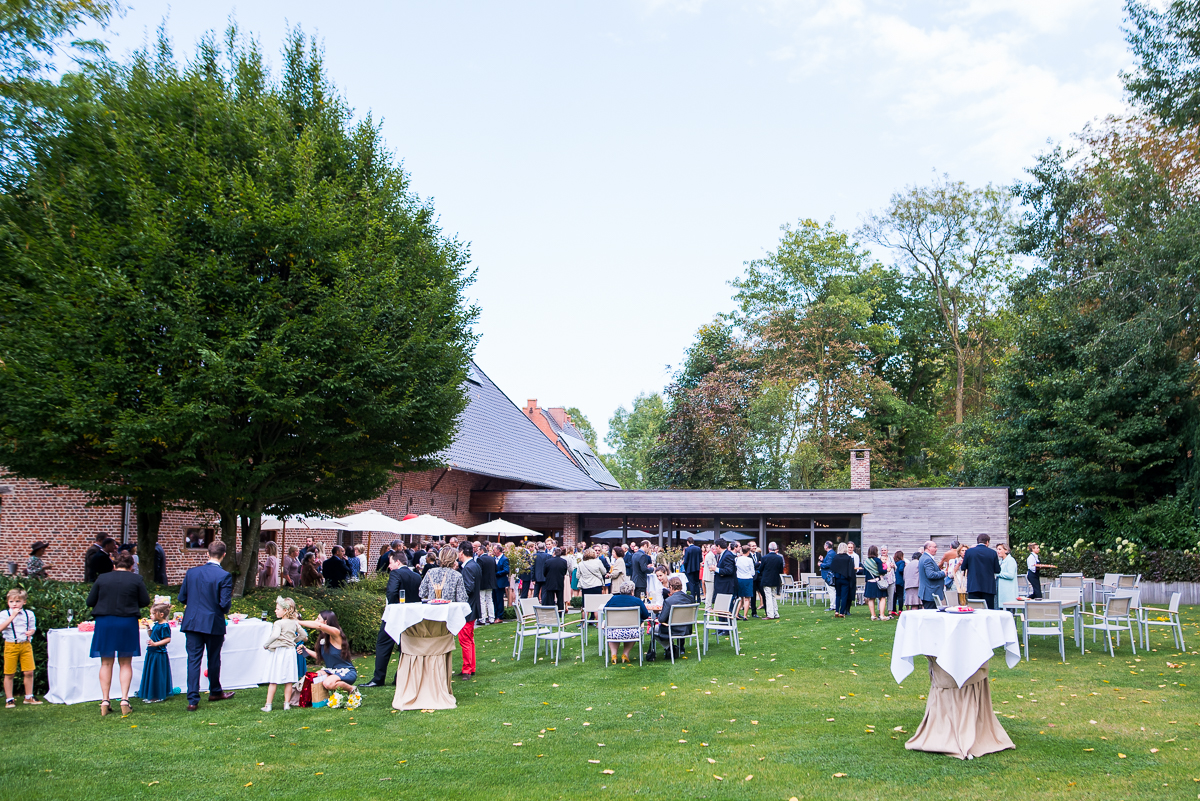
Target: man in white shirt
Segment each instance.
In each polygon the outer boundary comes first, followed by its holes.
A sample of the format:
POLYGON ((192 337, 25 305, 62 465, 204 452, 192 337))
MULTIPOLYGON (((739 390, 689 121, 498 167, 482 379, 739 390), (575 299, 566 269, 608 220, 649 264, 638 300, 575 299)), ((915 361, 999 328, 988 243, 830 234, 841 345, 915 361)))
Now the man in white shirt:
POLYGON ((847 554, 852 558, 856 573, 861 567, 860 557, 858 553, 854 541, 847 541, 847 554))
POLYGON ((1030 546, 1030 552, 1027 561, 1027 578, 1031 586, 1031 599, 1042 599, 1042 594, 1040 585, 1039 568, 1042 567, 1053 568, 1057 566, 1043 563, 1040 563, 1038 556, 1040 549, 1040 545, 1033 542, 1030 546))

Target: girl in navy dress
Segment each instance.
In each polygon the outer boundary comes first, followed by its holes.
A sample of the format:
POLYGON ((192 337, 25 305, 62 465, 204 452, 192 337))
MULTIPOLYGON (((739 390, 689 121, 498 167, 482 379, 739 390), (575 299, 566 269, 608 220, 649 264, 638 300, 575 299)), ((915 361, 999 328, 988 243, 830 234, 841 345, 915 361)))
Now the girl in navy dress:
POLYGON ((164 700, 172 693, 172 679, 167 648, 172 636, 171 629, 167 621, 171 611, 170 605, 165 603, 156 603, 151 608, 152 627, 149 633, 147 647, 144 659, 140 686, 138 694, 144 703, 152 703, 164 700))

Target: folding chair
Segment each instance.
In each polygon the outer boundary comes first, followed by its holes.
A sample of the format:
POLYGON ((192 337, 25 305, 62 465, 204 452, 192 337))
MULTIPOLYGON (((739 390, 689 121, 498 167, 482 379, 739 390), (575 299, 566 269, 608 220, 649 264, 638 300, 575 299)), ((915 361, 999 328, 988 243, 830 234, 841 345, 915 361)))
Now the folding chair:
POLYGON ((601 625, 600 614, 605 605, 612 596, 600 594, 587 594, 582 596, 583 600, 581 627, 584 642, 586 646, 588 628, 594 625, 598 630, 601 625))
POLYGON ((1029 640, 1030 635, 1039 636, 1057 636, 1060 641, 1060 653, 1061 659, 1065 664, 1065 623, 1060 601, 1027 601, 1025 609, 1024 642, 1027 662, 1030 658, 1030 651, 1029 640))
MULTIPOLYGON (((669 616, 666 622, 668 629, 668 649, 673 665, 675 661, 673 645, 674 640, 684 640, 695 638, 697 651, 697 659, 700 660, 700 641, 697 616, 699 609, 699 604, 679 604, 671 607, 669 616), (673 633, 675 626, 688 626, 691 630, 690 634, 677 635, 673 633)), ((654 636, 659 637, 658 630, 654 636)))
POLYGON ((555 650, 555 665, 558 666, 563 641, 577 637, 581 638, 581 661, 585 660, 585 649, 583 647, 581 631, 569 632, 565 630, 567 626, 578 625, 581 621, 564 621, 557 606, 549 606, 535 605, 535 611, 537 628, 535 632, 535 646, 534 661, 537 662, 538 646, 539 641, 547 641, 548 654, 552 642, 555 650))
POLYGON ((968 599, 967 604, 969 608, 980 610, 984 610, 988 609, 986 601, 979 599, 968 599))
POLYGON ((735 654, 740 654, 740 650, 736 616, 730 609, 733 599, 732 594, 717 594, 713 604, 706 610, 703 622, 704 630, 704 638, 703 651, 707 653, 709 632, 713 631, 716 635, 718 641, 722 633, 729 637, 735 649, 735 654))
POLYGON ((1180 592, 1172 592, 1168 608, 1142 607, 1139 616, 1143 633, 1143 645, 1144 649, 1148 648, 1149 636, 1149 627, 1153 625, 1172 628, 1176 647, 1181 651, 1185 650, 1181 621, 1179 615, 1179 608, 1181 596, 1180 592), (1149 618, 1151 613, 1168 616, 1167 620, 1153 620, 1149 618))
MULTIPOLYGON (((638 644, 639 656, 639 666, 643 665, 643 641, 640 633, 643 629, 639 607, 606 607, 603 610, 604 620, 601 630, 602 634, 601 643, 602 652, 608 647, 608 628, 637 628, 639 632, 638 644)), ((604 659, 607 668, 609 661, 606 655, 604 659)), ((617 641, 612 642, 622 643, 627 641, 617 641)))
POLYGON ((533 599, 527 599, 521 598, 516 611, 516 630, 514 634, 514 641, 513 658, 519 661, 523 650, 524 638, 531 636, 536 636, 540 629, 536 614, 533 610, 533 599), (525 610, 527 600, 531 602, 529 606, 531 611, 527 614, 525 610))
MULTIPOLYGON (((1136 645, 1134 639, 1133 625, 1130 612, 1134 598, 1127 595, 1118 595, 1109 599, 1105 605, 1104 613, 1088 612, 1082 614, 1100 621, 1096 623, 1083 625, 1083 629, 1093 629, 1093 643, 1096 639, 1096 631, 1105 631, 1111 657, 1115 658, 1112 636, 1113 630, 1119 634, 1116 642, 1120 643, 1120 631, 1128 631, 1131 639, 1131 647, 1136 656, 1136 645)), ((1081 653, 1084 647, 1081 643, 1081 653)))
POLYGON ((817 599, 822 599, 831 602, 833 597, 831 590, 822 577, 818 576, 814 576, 809 581, 809 586, 807 596, 808 605, 811 606, 813 601, 817 599))

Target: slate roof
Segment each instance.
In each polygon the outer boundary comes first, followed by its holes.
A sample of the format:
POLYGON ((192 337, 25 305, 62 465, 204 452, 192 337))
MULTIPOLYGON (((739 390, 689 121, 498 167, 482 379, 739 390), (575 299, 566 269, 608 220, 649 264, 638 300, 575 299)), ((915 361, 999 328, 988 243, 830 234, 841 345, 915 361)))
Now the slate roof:
POLYGON ((595 481, 607 489, 620 489, 619 483, 592 450, 576 427, 570 421, 561 426, 547 409, 539 409, 542 415, 561 442, 574 456, 576 463, 595 481))
POLYGON ((454 469, 522 482, 544 488, 570 490, 603 490, 601 486, 556 447, 537 427, 486 375, 476 364, 472 363, 469 378, 465 385, 469 403, 459 418, 455 441, 438 457, 454 469))

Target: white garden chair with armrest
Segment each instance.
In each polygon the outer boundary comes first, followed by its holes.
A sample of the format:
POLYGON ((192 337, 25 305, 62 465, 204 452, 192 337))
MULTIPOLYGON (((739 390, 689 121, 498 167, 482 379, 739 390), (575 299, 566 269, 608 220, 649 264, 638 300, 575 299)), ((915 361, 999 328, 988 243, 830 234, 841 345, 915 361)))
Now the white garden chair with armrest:
MULTIPOLYGON (((1082 633, 1080 628, 1082 621, 1080 614, 1084 609, 1082 600, 1083 596, 1082 587, 1051 587, 1046 589, 1046 599, 1051 601, 1072 602, 1076 604, 1072 609, 1073 635, 1077 644, 1081 642, 1082 633)), ((1064 618, 1066 613, 1066 607, 1064 607, 1064 618)))
POLYGON ((530 613, 526 614, 524 610, 526 605, 521 602, 516 610, 516 630, 514 634, 514 643, 513 658, 519 661, 523 650, 524 638, 538 635, 542 628, 538 625, 536 613, 532 603, 533 599, 518 599, 522 601, 530 600, 530 613))
POLYGON ((536 605, 535 609, 536 621, 534 662, 537 663, 538 643, 542 641, 547 642, 548 653, 552 642, 555 650, 555 666, 559 664, 563 640, 581 638, 581 661, 585 660, 585 650, 582 643, 582 635, 580 631, 568 632, 566 627, 579 625, 581 621, 564 621, 557 606, 548 606, 536 605))
POLYGON ((708 639, 710 631, 714 633, 719 641, 719 637, 723 634, 729 637, 735 649, 735 654, 740 654, 740 649, 736 616, 730 609, 733 599, 732 594, 717 594, 712 605, 706 610, 703 622, 704 630, 704 637, 703 650, 707 654, 708 646, 708 639))
MULTIPOLYGON (((685 640, 694 638, 696 640, 697 656, 698 662, 700 658, 700 644, 698 615, 699 609, 699 604, 679 604, 671 607, 667 623, 669 635, 668 650, 673 664, 675 662, 673 644, 674 640, 685 640), (693 632, 689 634, 677 635, 673 633, 675 626, 690 626, 693 632)), ((657 630, 654 636, 658 636, 657 630)))
POLYGON ((1112 637, 1113 631, 1117 632, 1119 645, 1121 631, 1128 631, 1131 639, 1131 647, 1136 656, 1136 646, 1131 613, 1133 598, 1127 595, 1116 595, 1108 600, 1105 605, 1103 613, 1087 612, 1082 614, 1098 622, 1089 624, 1084 622, 1083 629, 1092 629, 1094 643, 1096 639, 1096 631, 1105 631, 1111 657, 1115 658, 1115 653, 1112 637))
POLYGON ((1176 647, 1181 651, 1185 650, 1182 627, 1179 615, 1179 607, 1182 593, 1172 592, 1168 608, 1140 607, 1140 619, 1143 632, 1143 645, 1144 649, 1148 647, 1150 626, 1164 626, 1172 629, 1176 647), (1161 616, 1166 615, 1168 620, 1151 619, 1151 615, 1161 616))
POLYGON ((824 600, 831 603, 834 596, 831 590, 822 577, 818 576, 813 576, 809 581, 807 596, 808 605, 811 606, 813 601, 819 599, 824 600))
POLYGON ((1118 575, 1116 587, 1118 589, 1132 589, 1136 587, 1140 576, 1126 574, 1118 575))
POLYGON ((601 624, 601 611, 612 596, 600 594, 587 594, 582 596, 583 600, 581 629, 586 646, 588 627, 600 628, 601 624))
POLYGON ((1026 601, 1025 610, 1024 641, 1027 662, 1030 658, 1029 636, 1057 636, 1060 641, 1060 656, 1065 664, 1065 622, 1060 601, 1026 601))
POLYGON ((1083 577, 1080 572, 1079 574, 1062 574, 1059 579, 1058 586, 1064 588, 1083 588, 1083 577))
POLYGON ((938 610, 944 609, 948 606, 943 596, 935 594, 933 597, 934 599, 935 605, 938 610))
POLYGON ((968 599, 967 606, 973 609, 980 610, 987 610, 988 608, 985 600, 979 599, 968 599))
MULTIPOLYGON (((638 644, 639 656, 639 666, 643 665, 643 640, 640 633, 643 629, 641 617, 641 611, 639 607, 603 607, 603 624, 601 628, 601 651, 606 650, 608 643, 608 628, 637 628, 639 632, 638 644)), ((622 645, 627 641, 612 640, 612 642, 622 645)), ((604 661, 607 668, 610 660, 605 656, 604 661)))
POLYGON ((1105 573, 1102 579, 1095 585, 1093 593, 1093 603, 1104 603, 1107 599, 1117 587, 1117 582, 1120 574, 1109 573, 1105 573))
POLYGON ((805 592, 805 588, 796 582, 790 574, 783 574, 781 577, 781 584, 779 591, 781 599, 789 602, 794 603, 796 597, 805 592))
POLYGON ((856 592, 854 604, 858 605, 864 605, 865 603, 864 597, 866 582, 866 576, 856 576, 856 592))

